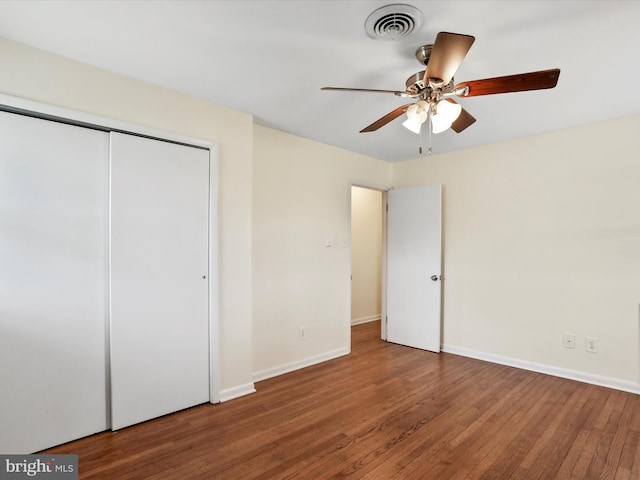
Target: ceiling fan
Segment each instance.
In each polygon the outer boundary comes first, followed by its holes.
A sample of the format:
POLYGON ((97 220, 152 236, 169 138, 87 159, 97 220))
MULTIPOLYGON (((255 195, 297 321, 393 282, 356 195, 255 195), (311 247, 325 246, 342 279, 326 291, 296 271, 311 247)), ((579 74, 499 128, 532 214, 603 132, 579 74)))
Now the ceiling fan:
POLYGON ((400 97, 410 97, 418 101, 403 105, 382 117, 360 131, 361 133, 375 131, 406 113, 407 118, 403 125, 415 133, 420 133, 422 124, 429 120, 432 133, 440 133, 450 128, 459 134, 477 120, 451 97, 467 97, 554 88, 559 80, 560 68, 471 81, 454 84, 453 76, 475 40, 474 36, 445 32, 439 32, 434 44, 424 45, 416 50, 416 59, 427 68, 406 79, 406 91, 383 90, 356 88, 324 87, 320 90, 390 93, 400 97))

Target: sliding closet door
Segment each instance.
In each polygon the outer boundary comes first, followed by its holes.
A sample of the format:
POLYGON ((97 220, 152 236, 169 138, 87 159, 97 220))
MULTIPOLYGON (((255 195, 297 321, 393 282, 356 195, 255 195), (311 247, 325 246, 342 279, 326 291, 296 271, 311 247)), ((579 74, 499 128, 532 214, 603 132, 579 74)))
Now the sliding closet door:
POLYGON ((106 380, 106 301, 108 133, 91 130, 4 112, 0 114, 0 453, 31 453, 107 429, 106 380))
POLYGON ((208 244, 209 151, 117 133, 111 133, 111 359, 112 429, 117 429, 209 401, 208 244))

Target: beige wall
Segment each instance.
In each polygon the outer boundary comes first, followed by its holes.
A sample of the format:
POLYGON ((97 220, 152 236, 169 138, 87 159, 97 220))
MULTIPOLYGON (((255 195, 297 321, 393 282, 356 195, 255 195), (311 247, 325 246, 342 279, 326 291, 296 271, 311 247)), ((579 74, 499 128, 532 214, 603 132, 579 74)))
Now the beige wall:
POLYGON ((218 143, 220 155, 220 244, 221 388, 239 392, 257 377, 266 377, 349 351, 350 288, 349 283, 349 183, 383 187, 393 182, 395 187, 437 183, 444 184, 444 343, 454 348, 565 369, 639 385, 640 226, 640 163, 636 159, 640 144, 640 117, 632 117, 473 149, 409 161, 394 165, 252 124, 252 117, 185 95, 0 39, 0 92, 218 143), (577 334, 576 350, 562 349, 562 332, 577 334), (584 352, 585 336, 598 337, 600 351, 595 354, 584 352), (298 340, 298 327, 306 327, 306 340, 298 340), (333 247, 325 247, 326 236, 332 236, 333 247))
POLYGON ((640 117, 636 116, 532 137, 404 162, 395 166, 394 187, 443 183, 444 235, 444 343, 449 346, 613 379, 625 386, 638 386, 640 367, 639 343, 640 263, 640 134, 640 117), (562 348, 562 335, 565 331, 577 335, 575 350, 562 348), (599 338, 599 353, 587 353, 584 348, 586 336, 599 338))
POLYGON ((251 237, 252 153, 253 121, 251 116, 218 106, 202 100, 112 73, 12 42, 0 38, 0 92, 7 94, 170 132, 219 144, 220 180, 219 214, 220 244, 221 390, 234 389, 252 383, 251 237))
POLYGON ((388 185, 391 175, 391 164, 256 125, 254 136, 253 231, 254 244, 253 251, 254 371, 257 379, 265 378, 290 369, 348 352, 350 348, 350 257, 348 244, 350 225, 350 182, 361 185, 388 185), (305 327, 306 340, 298 340, 299 327, 305 327), (326 238, 331 236, 333 246, 325 247, 326 238))
POLYGON ((379 319, 381 314, 381 305, 382 229, 382 191, 353 186, 351 193, 351 267, 352 278, 351 285, 351 320, 353 324, 379 319))

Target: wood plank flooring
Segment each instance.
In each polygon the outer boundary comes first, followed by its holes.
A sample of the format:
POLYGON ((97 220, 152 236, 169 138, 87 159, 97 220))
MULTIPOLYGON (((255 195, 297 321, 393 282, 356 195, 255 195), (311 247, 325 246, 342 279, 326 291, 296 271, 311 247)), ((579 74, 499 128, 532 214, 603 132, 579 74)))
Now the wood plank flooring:
POLYGON ((257 393, 218 405, 203 405, 128 428, 114 434, 106 432, 51 449, 47 452, 79 454, 80 479, 135 480, 139 479, 170 480, 199 479, 250 480, 321 479, 342 478, 380 480, 545 479, 605 479, 640 480, 640 396, 443 353, 435 354, 380 341, 378 321, 353 327, 351 355, 258 383, 257 393))

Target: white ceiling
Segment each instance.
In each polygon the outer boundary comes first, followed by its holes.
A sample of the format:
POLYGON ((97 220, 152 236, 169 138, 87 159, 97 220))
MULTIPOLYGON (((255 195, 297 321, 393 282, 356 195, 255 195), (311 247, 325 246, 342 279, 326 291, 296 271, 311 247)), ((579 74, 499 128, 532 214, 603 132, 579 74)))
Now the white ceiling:
POLYGON ((417 157, 420 137, 401 127, 401 118, 373 133, 358 133, 363 127, 408 101, 392 95, 319 91, 321 86, 333 86, 403 90, 406 78, 422 69, 413 55, 418 46, 433 42, 438 31, 471 34, 477 39, 455 76, 458 82, 559 67, 562 71, 556 89, 460 99, 461 103, 478 121, 459 135, 450 130, 432 137, 434 154, 640 113, 640 90, 634 87, 640 78, 640 1, 430 1, 416 0, 384 1, 371 0, 99 1, 0 1, 0 36, 159 85, 184 92, 254 115, 256 123, 391 162, 417 157), (423 27, 407 37, 391 41, 372 40, 364 31, 365 20, 373 10, 393 2, 415 5, 424 15, 423 27))

